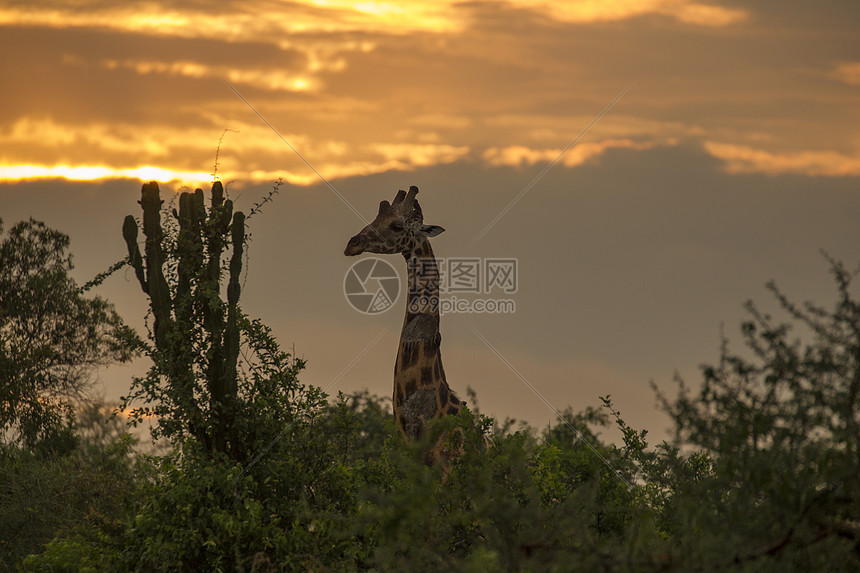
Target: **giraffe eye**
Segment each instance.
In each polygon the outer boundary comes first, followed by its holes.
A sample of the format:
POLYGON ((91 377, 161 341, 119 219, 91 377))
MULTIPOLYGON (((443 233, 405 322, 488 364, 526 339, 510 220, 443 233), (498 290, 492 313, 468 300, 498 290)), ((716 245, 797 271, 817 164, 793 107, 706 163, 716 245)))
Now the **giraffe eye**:
POLYGON ((396 232, 400 232, 404 230, 404 226, 400 223, 396 222, 392 222, 389 227, 392 231, 396 232))

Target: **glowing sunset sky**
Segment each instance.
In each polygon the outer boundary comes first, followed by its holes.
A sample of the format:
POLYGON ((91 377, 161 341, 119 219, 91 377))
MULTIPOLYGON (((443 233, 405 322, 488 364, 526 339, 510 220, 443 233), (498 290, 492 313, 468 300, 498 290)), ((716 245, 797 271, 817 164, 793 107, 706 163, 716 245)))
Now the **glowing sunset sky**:
MULTIPOLYGON (((5 226, 31 215, 71 235, 79 280, 86 280, 122 257, 121 216, 136 212, 141 180, 160 180, 163 192, 211 181, 216 147, 223 134, 217 171, 240 209, 249 210, 280 177, 288 184, 255 220, 244 309, 272 325, 283 342, 310 361, 304 380, 325 386, 386 326, 389 330, 331 391, 363 388, 388 396, 402 307, 375 318, 359 315, 343 300, 343 276, 352 261, 341 256, 345 242, 363 223, 232 89, 230 85, 365 217, 372 218, 379 201, 417 184, 427 221, 447 227, 433 247, 443 257, 517 257, 521 284, 514 316, 447 316, 442 325, 448 380, 462 395, 470 384, 487 412, 543 423, 554 416, 472 331, 472 325, 557 407, 595 405, 608 392, 631 420, 659 435, 666 422, 654 411, 649 379, 668 389, 675 368, 694 383, 698 363, 715 360, 721 322, 734 342, 745 298, 770 303, 761 285, 773 278, 795 297, 827 303, 833 295, 819 248, 853 265, 860 257, 860 4, 853 0, 809 3, 674 0, 560 1, 373 1, 98 2, 70 1, 6 2, 0 8, 0 203, 5 226), (633 88, 478 242, 473 239, 631 82, 633 88)), ((120 273, 100 289, 133 325, 143 327, 144 300, 132 282, 120 273)), ((127 390, 129 369, 115 369, 103 376, 109 399, 127 390)))

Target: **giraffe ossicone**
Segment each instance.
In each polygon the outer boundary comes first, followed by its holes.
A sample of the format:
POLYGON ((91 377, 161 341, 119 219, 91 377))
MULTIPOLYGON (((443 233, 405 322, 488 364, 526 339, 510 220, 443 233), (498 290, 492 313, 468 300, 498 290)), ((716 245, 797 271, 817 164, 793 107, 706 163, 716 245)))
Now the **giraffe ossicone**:
MULTIPOLYGON (((416 197, 419 188, 412 186, 408 192, 400 189, 392 202, 381 200, 376 218, 348 241, 344 253, 347 257, 365 253, 388 254, 402 254, 406 260, 408 293, 405 316, 400 338, 394 373, 393 403, 395 419, 399 428, 407 437, 415 439, 423 435, 425 424, 436 418, 459 413, 465 404, 449 387, 442 364, 439 304, 439 270, 429 239, 442 233, 444 229, 437 225, 425 225, 421 208, 416 197)), ((445 466, 449 457, 440 451, 433 451, 431 457, 445 466)))

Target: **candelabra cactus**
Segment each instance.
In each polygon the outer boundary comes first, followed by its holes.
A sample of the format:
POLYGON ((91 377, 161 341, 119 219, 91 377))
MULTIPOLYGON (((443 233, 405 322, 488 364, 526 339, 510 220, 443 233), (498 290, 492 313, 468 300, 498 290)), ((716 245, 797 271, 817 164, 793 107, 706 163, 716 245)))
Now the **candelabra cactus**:
POLYGON ((179 195, 179 212, 173 211, 179 229, 174 233, 166 232, 162 226, 162 203, 157 182, 143 184, 140 204, 143 212, 142 223, 145 240, 143 255, 138 244, 138 223, 132 215, 125 217, 123 235, 128 248, 129 259, 142 290, 149 298, 153 321, 152 337, 156 346, 151 353, 154 363, 154 376, 167 382, 161 403, 154 409, 166 408, 183 415, 172 418, 185 420, 185 430, 209 450, 233 453, 241 449, 236 443, 232 432, 237 394, 237 364, 240 343, 239 320, 240 278, 245 237, 245 215, 241 212, 233 212, 232 202, 225 198, 222 184, 216 181, 212 186, 210 209, 206 210, 202 189, 179 195), (225 248, 232 250, 228 269, 227 302, 221 298, 222 260, 225 248))

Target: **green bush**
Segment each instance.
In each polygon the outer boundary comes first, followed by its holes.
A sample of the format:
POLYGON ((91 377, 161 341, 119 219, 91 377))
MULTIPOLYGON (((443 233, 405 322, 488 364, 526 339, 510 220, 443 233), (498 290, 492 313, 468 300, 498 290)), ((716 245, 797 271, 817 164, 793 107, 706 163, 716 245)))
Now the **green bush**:
MULTIPOLYGON (((148 379, 136 381, 139 395, 155 409, 168 407, 160 431, 173 440, 167 456, 131 456, 131 442, 115 432, 78 432, 67 452, 9 449, 0 452, 0 538, 4 552, 3 568, 30 571, 813 571, 860 571, 860 304, 851 296, 853 274, 836 261, 829 261, 838 291, 834 308, 794 304, 772 284, 778 305, 804 337, 792 338, 793 330, 748 303, 749 319, 740 326, 745 349, 733 352, 725 340, 717 365, 703 367, 703 383, 692 390, 679 378, 677 396, 657 395, 675 425, 675 441, 651 446, 646 431, 630 427, 606 396, 601 409, 564 410, 556 423, 542 432, 510 420, 499 423, 465 407, 460 414, 433 421, 421 442, 408 443, 394 427, 388 401, 363 392, 326 402, 321 391, 298 383, 302 363, 281 350, 268 328, 236 311, 231 316, 249 361, 236 373, 227 448, 214 448, 206 422, 218 409, 188 420, 185 399, 169 360, 188 360, 189 356, 165 352, 148 379), (441 441, 454 455, 449 468, 426 466, 426 452, 441 441), (617 445, 601 435, 612 426, 621 434, 617 445)), ((206 356, 190 357, 194 372, 206 372, 206 356)))

